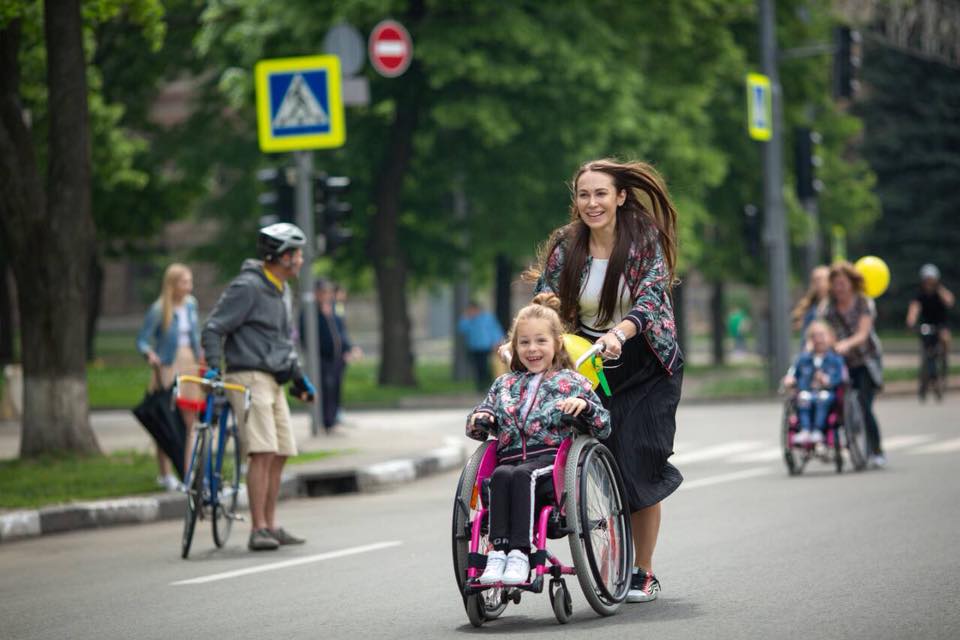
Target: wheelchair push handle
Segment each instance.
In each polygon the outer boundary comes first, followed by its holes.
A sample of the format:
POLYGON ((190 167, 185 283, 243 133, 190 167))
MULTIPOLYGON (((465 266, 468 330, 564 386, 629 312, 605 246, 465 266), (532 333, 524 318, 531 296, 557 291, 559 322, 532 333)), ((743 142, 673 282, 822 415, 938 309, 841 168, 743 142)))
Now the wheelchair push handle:
POLYGON ((593 345, 576 360, 574 369, 579 369, 582 364, 590 360, 597 355, 602 356, 607 347, 601 342, 593 345))

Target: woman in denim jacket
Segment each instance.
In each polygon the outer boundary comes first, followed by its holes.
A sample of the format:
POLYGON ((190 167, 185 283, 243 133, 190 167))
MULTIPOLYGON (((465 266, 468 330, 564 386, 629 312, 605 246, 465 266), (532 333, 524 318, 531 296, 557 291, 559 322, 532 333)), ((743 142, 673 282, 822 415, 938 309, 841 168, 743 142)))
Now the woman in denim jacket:
MULTIPOLYGON (((153 369, 150 385, 151 389, 170 387, 177 373, 196 374, 202 358, 199 339, 199 323, 196 299, 191 295, 193 286, 192 273, 184 264, 172 263, 165 271, 160 297, 152 304, 146 315, 136 343, 138 351, 145 357, 153 369)), ((157 456, 160 473, 158 484, 170 490, 176 490, 178 481, 171 471, 170 462, 158 448, 157 456)), ((189 411, 181 411, 187 429, 185 469, 190 458, 193 439, 194 413, 189 411)), ((185 388, 184 395, 199 394, 198 390, 185 388)))

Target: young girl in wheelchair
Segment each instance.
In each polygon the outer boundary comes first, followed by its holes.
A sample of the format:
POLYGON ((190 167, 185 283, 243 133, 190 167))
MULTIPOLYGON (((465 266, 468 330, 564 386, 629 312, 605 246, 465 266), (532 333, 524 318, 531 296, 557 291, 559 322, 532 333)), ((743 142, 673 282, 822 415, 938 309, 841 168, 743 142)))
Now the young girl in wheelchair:
POLYGON ((483 441, 491 434, 497 438, 497 465, 491 477, 489 538, 493 546, 479 583, 515 585, 526 582, 529 578, 535 502, 538 495, 538 482, 551 478, 555 456, 563 440, 579 429, 603 439, 610 433, 610 416, 586 378, 573 370, 573 364, 563 345, 561 322, 558 313, 561 301, 553 294, 540 294, 516 316, 510 333, 511 353, 510 371, 495 380, 486 397, 471 413, 466 428, 468 437, 483 441))
POLYGON ((800 429, 793 441, 795 445, 818 444, 823 442, 827 417, 836 397, 836 390, 845 378, 845 365, 842 357, 832 349, 836 337, 830 327, 822 321, 814 321, 808 327, 806 333, 806 344, 809 349, 801 353, 783 380, 783 386, 788 389, 796 389, 796 405, 800 429))

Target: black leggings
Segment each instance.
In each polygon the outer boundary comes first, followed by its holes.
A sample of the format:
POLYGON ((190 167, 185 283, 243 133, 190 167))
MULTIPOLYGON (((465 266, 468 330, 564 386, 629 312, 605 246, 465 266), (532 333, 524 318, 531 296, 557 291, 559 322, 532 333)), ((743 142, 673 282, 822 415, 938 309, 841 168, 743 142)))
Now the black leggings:
POLYGON ((862 404, 866 428, 867 446, 870 454, 882 454, 882 448, 880 430, 873 409, 873 405, 876 387, 866 366, 860 366, 849 369, 852 386, 858 390, 862 404))
POLYGON ((502 463, 496 467, 491 477, 490 538, 495 550, 506 551, 518 548, 528 554, 532 546, 533 531, 535 517, 534 508, 538 498, 543 499, 552 492, 552 473, 555 454, 551 453, 526 460, 512 463, 502 463))

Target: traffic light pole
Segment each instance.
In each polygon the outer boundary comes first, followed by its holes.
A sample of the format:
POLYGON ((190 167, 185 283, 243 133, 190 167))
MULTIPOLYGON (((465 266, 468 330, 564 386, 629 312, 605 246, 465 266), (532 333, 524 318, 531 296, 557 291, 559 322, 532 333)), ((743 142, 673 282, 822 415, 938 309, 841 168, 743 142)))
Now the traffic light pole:
POLYGON ((311 151, 294 151, 297 171, 297 176, 295 197, 297 225, 303 230, 307 241, 303 251, 304 261, 299 280, 300 286, 300 300, 304 321, 303 325, 305 334, 303 338, 306 364, 306 370, 317 391, 315 401, 309 404, 311 415, 311 434, 315 436, 319 433, 322 424, 321 367, 319 356, 319 332, 316 300, 314 290, 315 282, 312 269, 316 251, 316 236, 314 226, 313 203, 313 156, 311 151))
POLYGON ((772 104, 772 137, 763 145, 764 185, 764 210, 766 218, 765 238, 769 256, 768 279, 770 323, 770 338, 769 380, 771 388, 776 388, 790 364, 790 342, 788 256, 787 234, 783 196, 783 134, 782 93, 778 72, 774 0, 758 0, 762 71, 770 79, 772 104))

